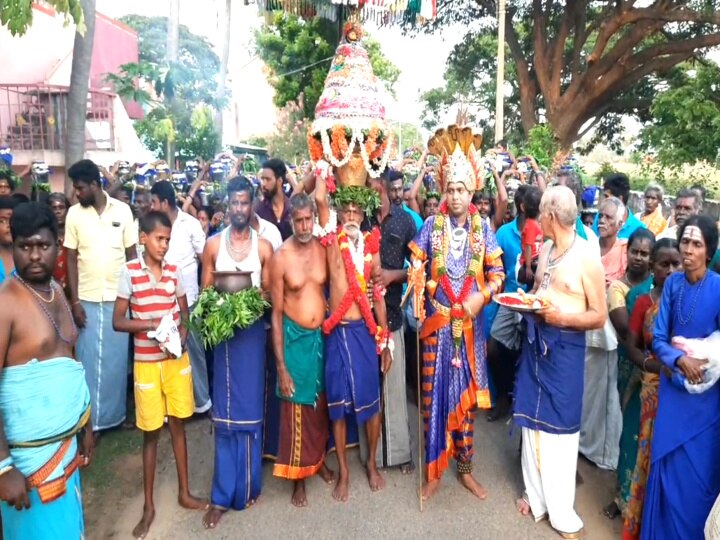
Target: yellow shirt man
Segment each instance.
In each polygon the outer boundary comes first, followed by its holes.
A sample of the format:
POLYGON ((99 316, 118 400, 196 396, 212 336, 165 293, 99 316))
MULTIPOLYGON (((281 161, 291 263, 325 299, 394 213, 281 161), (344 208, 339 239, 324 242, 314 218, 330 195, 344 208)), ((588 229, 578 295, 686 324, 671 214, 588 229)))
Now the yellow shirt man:
POLYGON ((138 239, 138 231, 130 207, 126 204, 110 197, 103 191, 107 202, 102 214, 98 214, 93 206, 84 207, 78 203, 69 208, 66 220, 64 247, 78 251, 78 296, 80 300, 92 302, 112 302, 116 299, 120 272, 126 261, 125 250, 136 244, 138 239))

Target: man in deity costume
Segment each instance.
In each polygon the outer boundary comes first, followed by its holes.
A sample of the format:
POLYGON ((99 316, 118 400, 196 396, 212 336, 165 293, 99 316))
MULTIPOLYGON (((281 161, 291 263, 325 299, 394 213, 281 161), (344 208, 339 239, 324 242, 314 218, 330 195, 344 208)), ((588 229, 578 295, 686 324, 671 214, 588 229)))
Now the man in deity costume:
POLYGON ((411 245, 412 257, 409 283, 415 288, 417 312, 421 323, 420 336, 423 342, 422 381, 422 410, 425 426, 425 481, 422 494, 423 499, 429 499, 438 488, 442 474, 449 466, 450 457, 455 458, 461 484, 479 498, 484 499, 488 493, 472 475, 474 413, 477 408, 489 409, 491 405, 486 362, 486 339, 481 318, 476 318, 482 307, 489 303, 493 295, 501 291, 505 278, 501 257, 502 252, 490 227, 471 203, 472 194, 482 187, 481 176, 476 157, 476 150, 481 140, 473 136, 471 128, 450 127, 439 131, 428 142, 428 151, 440 158, 438 179, 446 197, 436 216, 429 217, 411 245), (424 307, 420 294, 425 291, 424 307))
MULTIPOLYGON (((264 320, 260 318, 244 330, 236 329, 233 337, 217 346, 214 351, 212 414, 215 437, 215 456, 210 508, 203 521, 206 528, 214 528, 224 512, 231 508, 241 510, 253 504, 260 495, 262 484, 262 438, 265 390, 266 333, 264 320)), ((273 253, 271 244, 260 237, 250 224, 255 188, 247 178, 240 176, 230 180, 227 185, 229 227, 207 241, 203 255, 202 288, 213 286, 213 272, 245 272, 250 274, 253 287, 268 290, 270 264, 273 253)))
POLYGON ((319 472, 328 484, 333 481, 333 476, 324 463, 329 433, 328 409, 324 391, 324 343, 321 327, 326 315, 326 302, 324 288, 327 282, 327 265, 325 249, 313 235, 315 212, 313 200, 303 192, 288 200, 291 224, 293 233, 274 255, 271 268, 272 339, 278 374, 278 395, 282 399, 280 407, 279 449, 273 472, 274 476, 294 480, 295 486, 291 501, 294 506, 308 506, 304 480, 319 472))
POLYGON ((380 373, 388 373, 392 359, 393 340, 388 330, 383 287, 379 285, 368 287, 374 277, 380 274, 380 235, 378 229, 362 233, 360 224, 379 207, 379 196, 367 186, 368 176, 376 178, 386 169, 392 145, 378 86, 368 55, 361 43, 362 29, 356 23, 347 23, 344 28, 344 40, 338 47, 316 109, 315 119, 308 134, 308 142, 311 158, 315 163, 315 192, 321 241, 326 246, 329 272, 329 318, 321 325, 325 336, 325 373, 326 393, 339 465, 339 479, 332 496, 339 501, 348 500, 349 476, 346 456, 347 418, 353 416, 358 425, 365 425, 368 446, 367 477, 372 492, 382 489, 385 483, 377 468, 376 459, 380 430, 381 388, 380 373), (336 222, 328 204, 328 191, 332 196, 338 212, 336 222), (329 164, 333 165, 338 182, 336 186, 329 164))
POLYGON ((6 540, 43 539, 58 540, 84 538, 84 527, 79 468, 87 466, 92 455, 94 441, 91 429, 81 430, 90 419, 90 395, 83 365, 72 357, 78 333, 70 308, 62 289, 52 278, 59 247, 57 221, 49 207, 38 203, 22 203, 15 208, 10 224, 14 241, 13 255, 16 274, 7 279, 0 290, 0 303, 14 308, 0 310, 0 354, 3 364, 0 380, 0 493, 3 534, 6 540))
POLYGON ((573 508, 575 495, 577 462, 583 397, 585 342, 586 331, 602 328, 607 318, 603 268, 595 246, 577 234, 575 227, 578 212, 575 195, 566 186, 555 186, 546 190, 541 201, 539 219, 546 241, 540 255, 533 292, 551 303, 549 308, 525 317, 526 330, 517 371, 513 420, 522 429, 522 451, 521 460, 525 492, 517 502, 517 509, 523 516, 531 513, 536 522, 549 518, 551 526, 564 538, 581 538, 583 523, 573 508))

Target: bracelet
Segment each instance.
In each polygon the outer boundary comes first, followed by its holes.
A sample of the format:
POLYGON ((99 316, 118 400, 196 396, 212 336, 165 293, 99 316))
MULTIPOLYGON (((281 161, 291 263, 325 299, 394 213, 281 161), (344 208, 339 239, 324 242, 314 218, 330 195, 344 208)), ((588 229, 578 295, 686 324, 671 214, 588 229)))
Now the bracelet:
MULTIPOLYGON (((0 462, 0 471, 4 470, 8 468, 12 468, 14 465, 14 461, 12 457, 12 455, 8 455, 6 458, 1 461, 0 462)), ((2 473, 0 472, 0 476, 2 473)))
POLYGON ((16 467, 13 466, 15 465, 10 465, 3 468, 0 468, 0 477, 9 472, 16 467))
POLYGON ((647 371, 646 365, 648 357, 644 357, 643 361, 642 368, 643 371, 647 371))
POLYGON ((74 306, 79 304, 82 302, 79 300, 77 300, 73 302, 72 301, 71 306, 74 306))

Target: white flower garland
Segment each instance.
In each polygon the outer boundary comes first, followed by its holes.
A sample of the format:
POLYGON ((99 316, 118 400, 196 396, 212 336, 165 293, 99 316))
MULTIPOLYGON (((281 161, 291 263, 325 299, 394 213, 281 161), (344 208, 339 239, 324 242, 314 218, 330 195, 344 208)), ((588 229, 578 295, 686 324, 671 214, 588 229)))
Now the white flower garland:
MULTIPOLYGON (((365 168, 369 174, 371 178, 378 178, 385 169, 390 158, 392 147, 392 138, 387 129, 381 129, 388 139, 385 151, 381 157, 376 162, 377 167, 373 167, 370 163, 369 157, 364 144, 365 138, 362 132, 363 128, 356 126, 348 126, 352 131, 348 147, 349 149, 358 143, 365 168)), ((337 159, 332 152, 331 143, 327 129, 323 125, 322 128, 318 129, 325 157, 334 166, 339 168, 349 163, 354 152, 348 151, 342 159, 337 159)))
POLYGON ((331 234, 336 232, 337 228, 337 215, 336 210, 330 209, 330 213, 329 220, 325 227, 321 227, 319 223, 318 217, 316 217, 313 229, 313 236, 319 238, 323 238, 331 234))

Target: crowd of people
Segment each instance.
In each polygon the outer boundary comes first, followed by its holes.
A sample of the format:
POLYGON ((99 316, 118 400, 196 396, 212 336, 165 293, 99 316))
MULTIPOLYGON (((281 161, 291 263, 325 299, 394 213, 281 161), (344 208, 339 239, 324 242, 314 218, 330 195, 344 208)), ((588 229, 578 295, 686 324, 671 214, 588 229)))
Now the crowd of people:
POLYGON ((272 456, 274 476, 293 482, 291 504, 306 507, 305 479, 318 474, 331 485, 334 500, 348 501, 350 487, 347 447, 357 441, 371 491, 384 489, 383 468, 398 467, 406 475, 423 466, 423 500, 432 498, 453 458, 461 485, 480 500, 488 493, 473 471, 473 432, 477 410, 486 410, 488 422, 511 418, 521 432, 522 493, 517 502, 518 513, 549 522, 563 538, 580 538, 584 524, 574 509, 578 455, 617 473, 617 494, 604 510, 609 518, 623 517, 623 539, 698 538, 720 490, 720 384, 698 394, 687 387, 703 383, 705 358, 695 358, 684 340, 701 340, 720 330, 720 278, 717 273, 718 224, 703 213, 704 193, 692 188, 677 193, 669 220, 663 214, 663 189, 649 185, 639 214, 630 212, 630 183, 622 173, 606 177, 597 200, 588 201, 577 173, 562 167, 546 178, 533 158, 514 159, 501 141, 488 171, 495 188, 476 192, 476 177, 463 152, 457 151, 448 167, 428 168, 426 152, 411 164, 416 176, 406 181, 403 162, 368 180, 380 206, 366 206, 357 200, 331 200, 328 192, 335 169, 323 161, 302 167, 292 176, 281 159, 266 160, 253 181, 235 164, 210 201, 202 191, 210 181, 202 170, 187 190, 167 179, 129 188, 88 159, 68 167, 77 204, 58 192, 31 203, 0 177, 0 300, 0 355, 5 363, 0 382, 0 507, 5 538, 68 538, 83 531, 78 469, 91 463, 94 445, 105 431, 131 422, 143 432, 144 510, 133 534, 140 539, 149 532, 155 513, 153 490, 159 433, 167 422, 177 468, 179 505, 204 511, 204 526, 215 528, 227 510, 251 507, 262 491, 262 457, 272 456), (269 303, 269 313, 210 350, 187 322, 201 295, 223 272, 244 272, 269 303), (190 494, 185 419, 208 413, 214 428, 214 471, 209 502, 190 494), (413 463, 407 393, 418 393, 424 427, 424 463, 413 463), (533 293, 549 308, 525 315, 491 300, 502 291, 533 293), (172 355, 157 336, 166 323, 178 330, 182 353, 172 355), (329 448, 337 452, 337 473, 326 465, 329 448))

